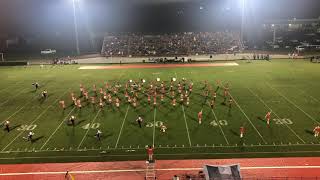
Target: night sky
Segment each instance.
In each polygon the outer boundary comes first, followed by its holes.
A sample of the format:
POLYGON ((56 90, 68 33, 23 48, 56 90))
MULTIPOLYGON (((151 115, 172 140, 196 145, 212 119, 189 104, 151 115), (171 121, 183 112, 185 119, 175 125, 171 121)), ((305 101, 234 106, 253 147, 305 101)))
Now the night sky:
MULTIPOLYGON (((77 6, 77 12, 79 29, 85 31, 92 33, 100 33, 108 31, 114 31, 129 32, 127 31, 160 32, 193 31, 209 31, 217 29, 230 29, 239 27, 240 15, 240 0, 81 0, 77 6)), ((0 33, 4 34, 17 34, 66 33, 73 29, 72 0, 0 0, 0 33)), ((249 22, 261 22, 268 19, 287 18, 315 18, 320 16, 320 0, 247 0, 247 16, 254 19, 249 22)))

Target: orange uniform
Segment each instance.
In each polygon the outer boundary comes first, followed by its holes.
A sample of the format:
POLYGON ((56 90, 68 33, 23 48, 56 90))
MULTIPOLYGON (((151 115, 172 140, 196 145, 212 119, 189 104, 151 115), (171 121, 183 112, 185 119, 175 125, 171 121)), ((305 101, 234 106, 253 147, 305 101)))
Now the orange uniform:
POLYGON ((59 103, 61 107, 61 108, 65 109, 65 102, 63 101, 59 101, 59 103))
POLYGON ((313 131, 314 132, 314 136, 317 137, 319 136, 320 130, 320 126, 316 126, 313 131))
POLYGON ((175 106, 176 106, 176 101, 175 97, 172 101, 172 105, 175 106))
POLYGON ((153 104, 156 105, 156 102, 157 100, 155 95, 153 99, 153 104))
POLYGON ((198 114, 198 119, 200 125, 202 121, 202 112, 201 110, 198 114))
POLYGON ((149 94, 148 96, 148 101, 149 105, 151 101, 151 98, 149 94))
POLYGON ((99 104, 100 108, 104 107, 103 106, 103 101, 100 97, 99 104))
POLYGON ((86 92, 85 90, 84 95, 86 100, 90 99, 89 98, 87 90, 86 92))
POLYGON ((136 107, 137 106, 137 102, 136 98, 133 98, 133 104, 132 102, 133 107, 136 107))
POLYGON ((270 125, 270 122, 271 112, 267 112, 266 116, 265 114, 265 118, 266 120, 268 125, 270 125))
POLYGON ((243 138, 245 130, 245 128, 244 127, 240 127, 240 138, 243 138))
POLYGON ((80 108, 81 110, 82 105, 81 104, 81 100, 79 99, 78 98, 77 103, 78 108, 80 108))
POLYGON ((117 98, 116 97, 115 104, 118 109, 120 105, 120 100, 117 98))

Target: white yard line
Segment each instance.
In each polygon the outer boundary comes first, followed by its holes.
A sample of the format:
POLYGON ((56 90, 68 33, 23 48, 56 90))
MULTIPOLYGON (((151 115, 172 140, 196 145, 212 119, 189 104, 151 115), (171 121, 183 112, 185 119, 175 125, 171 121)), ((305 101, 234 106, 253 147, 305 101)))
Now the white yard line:
MULTIPOLYGON (((46 113, 49 108, 53 106, 52 105, 56 104, 60 99, 60 98, 64 96, 68 91, 67 91, 64 93, 59 97, 50 105, 39 114, 29 125, 33 125, 41 116, 42 118, 42 115, 46 113)), ((21 131, 16 137, 1 150, 2 152, 6 150, 5 149, 11 145, 17 138, 21 136, 21 134, 25 133, 25 131, 21 131)))
MULTIPOLYGON (((192 144, 191 140, 188 126, 185 113, 184 109, 184 105, 180 106, 182 107, 182 109, 184 117, 185 124, 188 137, 189 145, 191 148, 192 144)), ((176 80, 177 78, 177 73, 175 72, 174 71, 175 75, 176 80)))
MULTIPOLYGON (((180 147, 174 146, 170 146, 166 147, 166 146, 161 147, 157 147, 157 149, 188 149, 193 148, 197 149, 206 148, 218 149, 225 148, 238 148, 245 147, 249 149, 250 148, 255 148, 274 147, 295 147, 312 146, 316 147, 320 146, 320 144, 262 144, 256 145, 258 144, 236 145, 227 145, 227 146, 219 144, 215 145, 214 144, 210 146, 209 145, 203 146, 196 146, 186 147, 182 146, 180 147)), ((61 148, 63 149, 57 149, 41 150, 37 150, 29 149, 33 152, 31 153, 51 152, 73 152, 77 151, 78 152, 79 150, 74 149, 70 150, 61 148)), ((9 150, 2 152, 0 152, 0 154, 17 153, 23 153, 28 152, 28 148, 26 151, 25 149, 21 150, 17 149, 19 150, 9 150)), ((119 148, 108 148, 102 149, 98 148, 100 149, 85 149, 87 150, 80 149, 80 151, 99 151, 99 152, 105 150, 119 150, 119 148)), ((145 148, 143 147, 124 147, 120 149, 123 150, 140 150, 145 148)))
POLYGON ((320 122, 318 121, 310 115, 307 113, 297 105, 290 100, 276 89, 268 83, 266 83, 269 87, 279 94, 279 95, 285 99, 294 106, 302 112, 309 118, 316 123, 319 124, 320 122))
POLYGON ((119 134, 115 145, 115 148, 117 148, 120 138, 124 125, 126 119, 129 109, 130 105, 128 105, 125 116, 123 120, 119 134))
POLYGON ((13 99, 21 94, 26 90, 29 88, 25 88, 23 89, 18 93, 13 96, 12 96, 8 99, 5 101, 1 103, 0 102, 0 106, 4 105, 6 103, 10 100, 13 99))
POLYGON ((20 83, 24 81, 19 81, 21 82, 16 82, 16 83, 10 86, 8 86, 8 87, 1 90, 0 89, 0 93, 7 90, 8 89, 13 87, 11 86, 15 86, 15 85, 20 83))
POLYGON ((192 145, 189 132, 188 126, 185 113, 183 104, 181 107, 182 107, 183 115, 184 115, 184 119, 186 127, 188 137, 190 148, 192 145))
POLYGON ((316 98, 310 95, 306 92, 304 90, 298 89, 296 86, 296 90, 297 89, 303 93, 304 94, 305 94, 311 98, 315 101, 319 103, 320 103, 320 100, 319 100, 316 98))
POLYGON ((73 108, 68 114, 64 119, 63 117, 63 119, 59 125, 55 130, 49 137, 41 147, 40 150, 42 150, 45 146, 51 139, 53 136, 58 130, 69 116, 75 109, 75 107, 73 107, 73 108))
POLYGON ((156 107, 154 110, 154 117, 153 130, 153 148, 155 144, 155 129, 156 115, 156 107))
MULTIPOLYGON (((274 111, 267 105, 265 101, 263 101, 261 97, 260 97, 250 89, 251 88, 246 87, 253 95, 269 109, 274 113, 276 117, 280 119, 280 118, 275 111, 274 111)), ((285 123, 284 123, 287 128, 301 141, 304 143, 306 142, 293 130, 290 126, 285 123)))
POLYGON ((19 112, 29 104, 33 102, 31 101, 32 100, 38 96, 39 95, 34 95, 32 98, 30 101, 26 101, 28 102, 24 104, 26 105, 20 106, 20 108, 8 117, 3 121, 0 123, 2 124, 7 120, 8 120, 12 117, 19 112))
MULTIPOLYGON (((215 113, 211 107, 210 108, 211 110, 218 125, 222 134, 223 134, 225 140, 228 145, 229 145, 229 143, 223 130, 221 126, 220 127, 220 123, 219 123, 215 113)), ((208 101, 209 107, 210 105, 208 101)))
POLYGON ((261 134, 258 130, 254 125, 250 119, 241 107, 233 97, 229 91, 230 98, 231 97, 234 101, 236 105, 237 105, 240 110, 244 115, 248 121, 252 126, 258 134, 262 140, 265 144, 267 143, 261 134))
MULTIPOLYGON (((87 170, 69 171, 69 174, 89 174, 108 173, 115 173, 136 172, 145 172, 146 170, 147 169, 143 169, 135 168, 137 169, 131 168, 133 169, 122 169, 102 170, 87 170)), ((253 166, 255 167, 250 166, 244 167, 246 166, 241 166, 240 169, 242 170, 271 169, 320 169, 320 166, 299 165, 297 166, 253 166)), ((62 175, 66 174, 66 171, 36 171, 32 172, 26 172, 18 173, 20 172, 10 173, 1 173, 0 176, 15 176, 36 175, 62 175)), ((159 171, 198 171, 203 169, 204 168, 186 167, 181 168, 177 167, 179 168, 158 168, 154 170, 159 171)))
MULTIPOLYGON (((250 152, 246 151, 248 152, 218 152, 198 153, 171 153, 165 154, 157 153, 156 156, 181 156, 200 155, 236 155, 251 154, 255 155, 256 154, 290 154, 303 153, 307 154, 314 153, 320 153, 320 151, 282 151, 278 152, 272 151, 262 151, 258 152, 254 151, 250 152)), ((12 157, 8 157, 0 158, 0 160, 8 160, 37 159, 54 159, 61 158, 65 159, 70 158, 100 158, 105 156, 103 155, 69 155, 65 156, 63 155, 61 156, 36 156, 12 157)), ((131 157, 135 156, 137 157, 139 156, 144 158, 145 154, 122 154, 114 155, 110 154, 106 156, 113 157, 131 157)))
MULTIPOLYGON (((90 127, 89 127, 86 132, 82 139, 77 148, 79 150, 85 139, 90 129, 90 127)), ((91 122, 92 125, 96 119, 101 111, 101 107, 91 122)))

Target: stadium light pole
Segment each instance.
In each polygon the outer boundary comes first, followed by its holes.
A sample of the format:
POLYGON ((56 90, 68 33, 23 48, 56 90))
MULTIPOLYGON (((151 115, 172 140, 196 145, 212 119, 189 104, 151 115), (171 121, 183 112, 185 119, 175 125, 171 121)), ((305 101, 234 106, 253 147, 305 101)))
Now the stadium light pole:
POLYGON ((75 4, 76 2, 74 1, 80 1, 78 0, 72 0, 73 8, 73 17, 74 25, 75 37, 76 43, 75 41, 76 45, 77 55, 81 54, 80 53, 79 43, 78 34, 78 28, 77 21, 76 12, 76 8, 75 4))
POLYGON ((243 37, 244 33, 245 17, 245 5, 246 7, 245 3, 246 3, 245 1, 247 0, 241 0, 241 24, 240 39, 242 47, 243 45, 243 37))

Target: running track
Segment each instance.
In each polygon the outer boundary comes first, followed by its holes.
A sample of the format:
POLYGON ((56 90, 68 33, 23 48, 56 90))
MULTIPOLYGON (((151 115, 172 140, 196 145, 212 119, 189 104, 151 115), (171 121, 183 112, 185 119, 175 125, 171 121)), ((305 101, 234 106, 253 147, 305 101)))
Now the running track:
MULTIPOLYGON (((160 160, 156 162, 157 175, 157 179, 170 179, 176 174, 181 176, 187 174, 196 175, 203 165, 207 164, 218 165, 235 164, 239 163, 241 167, 241 173, 244 178, 261 178, 259 179, 270 177, 308 177, 315 180, 317 175, 320 180, 320 157, 309 158, 298 157, 300 158, 267 158, 245 159, 194 160, 160 160)), ((102 179, 125 180, 137 180, 144 179, 145 161, 123 161, 121 162, 99 162, 77 163, 63 163, 41 164, 28 164, 6 165, 0 165, 0 180, 13 180, 17 179, 30 180, 40 179, 53 180, 60 180, 65 179, 65 172, 68 170, 75 180, 93 180, 102 179)))

